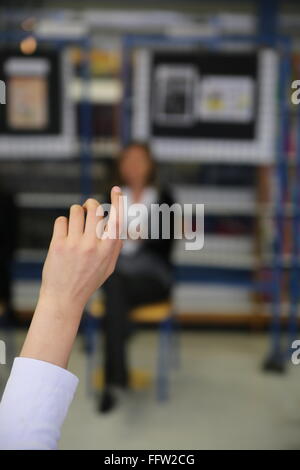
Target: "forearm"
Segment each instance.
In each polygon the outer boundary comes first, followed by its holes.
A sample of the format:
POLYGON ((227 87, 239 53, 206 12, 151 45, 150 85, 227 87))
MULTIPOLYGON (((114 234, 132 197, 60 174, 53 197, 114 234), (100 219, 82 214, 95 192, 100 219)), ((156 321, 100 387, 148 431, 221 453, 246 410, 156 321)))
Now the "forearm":
POLYGON ((65 299, 53 299, 44 294, 42 289, 32 322, 19 358, 16 359, 0 405, 0 449, 56 449, 60 435, 60 429, 63 422, 77 386, 78 379, 66 370, 73 343, 78 329, 83 308, 65 299))
POLYGON ((63 299, 50 299, 41 292, 31 325, 21 352, 20 357, 25 357, 48 362, 54 364, 63 368, 67 368, 68 362, 74 341, 79 327, 82 311, 82 307, 63 299))

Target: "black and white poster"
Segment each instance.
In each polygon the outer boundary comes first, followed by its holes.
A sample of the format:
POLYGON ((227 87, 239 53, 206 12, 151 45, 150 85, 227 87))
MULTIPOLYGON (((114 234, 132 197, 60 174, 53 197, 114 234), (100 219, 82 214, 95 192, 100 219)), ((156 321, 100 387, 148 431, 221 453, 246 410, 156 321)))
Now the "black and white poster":
POLYGON ((71 74, 70 66, 66 52, 59 52, 51 50, 43 50, 27 56, 18 51, 0 51, 0 72, 6 85, 6 106, 1 108, 0 121, 0 158, 22 157, 28 158, 66 157, 72 154, 74 143, 74 111, 69 95, 69 89, 71 74))
POLYGON ((134 139, 149 140, 157 157, 164 160, 233 161, 249 163, 264 163, 272 161, 274 153, 276 114, 277 58, 275 53, 269 50, 263 50, 259 52, 204 52, 194 51, 190 52, 139 50, 135 62, 133 93, 133 110, 132 131, 134 139))

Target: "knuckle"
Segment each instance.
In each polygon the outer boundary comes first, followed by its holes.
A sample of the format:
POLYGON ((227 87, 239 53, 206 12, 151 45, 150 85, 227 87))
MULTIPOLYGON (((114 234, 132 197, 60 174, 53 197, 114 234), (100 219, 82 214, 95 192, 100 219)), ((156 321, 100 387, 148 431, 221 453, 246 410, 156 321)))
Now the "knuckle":
POLYGON ((52 246, 53 249, 56 253, 61 254, 64 250, 65 245, 63 241, 61 240, 57 240, 59 241, 55 241, 52 246))
POLYGON ((78 250, 78 243, 77 243, 74 241, 69 241, 68 246, 68 250, 73 253, 74 252, 78 250))
POLYGON ((95 249, 95 244, 90 242, 85 244, 84 245, 82 250, 84 255, 90 255, 94 253, 95 249))

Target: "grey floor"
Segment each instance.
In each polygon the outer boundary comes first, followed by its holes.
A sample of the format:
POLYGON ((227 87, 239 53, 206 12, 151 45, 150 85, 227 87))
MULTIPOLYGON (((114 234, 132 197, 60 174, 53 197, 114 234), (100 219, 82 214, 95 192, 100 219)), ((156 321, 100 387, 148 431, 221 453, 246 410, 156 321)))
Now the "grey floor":
MULTIPOLYGON (((77 341, 69 368, 80 377, 80 385, 66 421, 64 425, 60 445, 61 449, 264 449, 300 449, 300 366, 290 366, 286 375, 266 375, 261 372, 260 365, 267 349, 267 338, 264 334, 239 333, 183 332, 181 340, 181 368, 172 374, 171 399, 166 404, 156 402, 153 387, 123 396, 119 407, 109 415, 96 414, 94 401, 86 397, 85 380, 85 359, 81 349, 81 343, 77 341)), ((155 359, 156 333, 151 331, 138 333, 133 339, 130 350, 132 364, 136 367, 154 371, 155 359)))

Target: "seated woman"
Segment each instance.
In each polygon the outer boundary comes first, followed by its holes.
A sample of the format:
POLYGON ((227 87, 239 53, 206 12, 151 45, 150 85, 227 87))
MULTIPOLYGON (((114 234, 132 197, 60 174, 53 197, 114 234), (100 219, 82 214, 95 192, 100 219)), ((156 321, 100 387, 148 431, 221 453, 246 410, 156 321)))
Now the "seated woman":
MULTIPOLYGON (((105 381, 105 387, 99 403, 99 411, 106 412, 112 409, 116 402, 116 387, 126 388, 128 384, 128 373, 126 345, 128 334, 129 313, 132 308, 141 305, 162 301, 169 298, 172 282, 172 270, 170 260, 173 234, 172 223, 171 224, 170 239, 163 239, 160 232, 159 239, 130 239, 130 233, 123 243, 123 247, 114 273, 104 287, 106 300, 105 381)), ((117 162, 117 179, 122 188, 123 195, 127 197, 127 206, 137 203, 143 204, 149 209, 152 204, 166 204, 170 206, 173 204, 172 197, 165 188, 159 188, 156 183, 156 167, 155 162, 147 145, 139 142, 131 142, 122 152, 117 162)))

